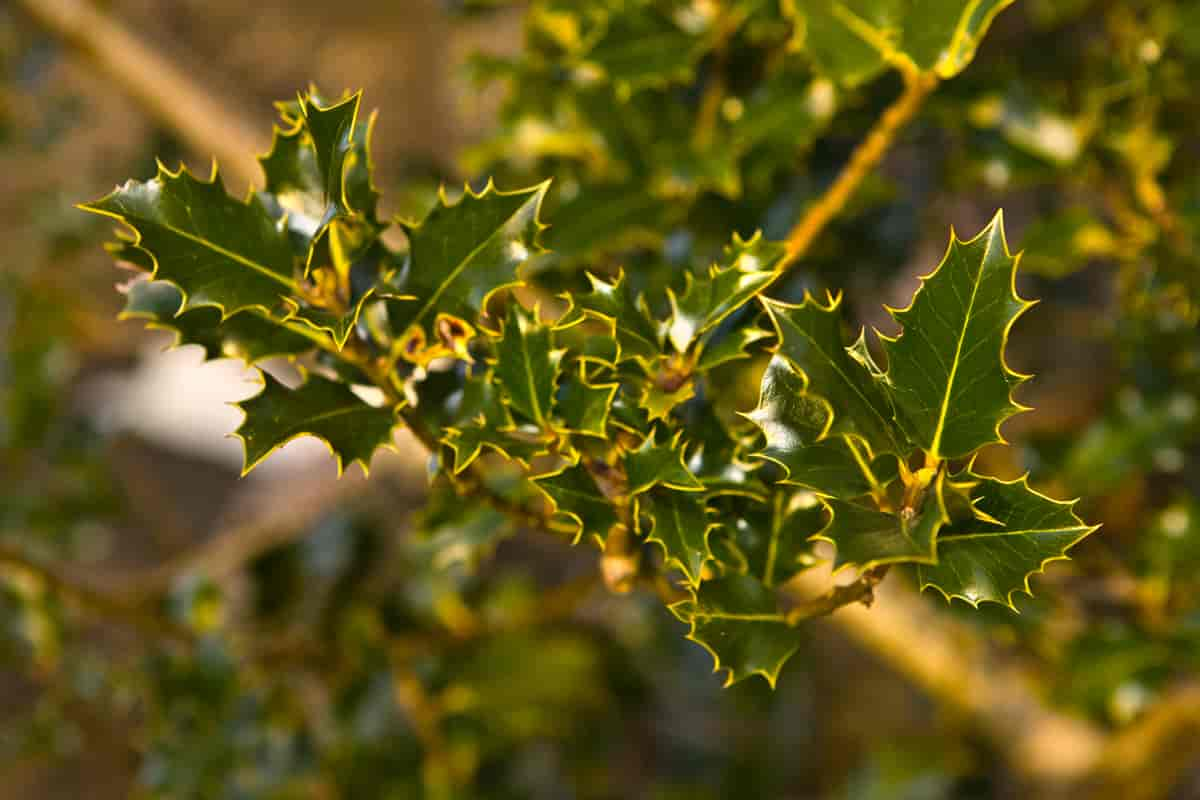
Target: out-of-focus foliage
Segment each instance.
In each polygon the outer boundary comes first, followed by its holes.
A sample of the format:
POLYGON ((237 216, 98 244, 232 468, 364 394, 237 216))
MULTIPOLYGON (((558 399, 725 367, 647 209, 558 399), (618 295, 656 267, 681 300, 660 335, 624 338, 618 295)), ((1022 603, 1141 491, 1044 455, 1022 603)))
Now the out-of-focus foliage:
MULTIPOLYGON (((27 749, 86 720, 81 705, 136 728, 138 791, 153 797, 772 797, 807 786, 828 797, 998 797, 986 743, 908 742, 834 765, 795 756, 816 714, 787 722, 788 678, 773 696, 754 680, 718 696, 713 687, 759 673, 772 683, 795 654, 794 681, 821 658, 789 607, 788 582, 818 564, 854 567, 874 582, 889 565, 910 563, 915 586, 1023 610, 944 611, 1033 654, 1053 701, 1114 728, 1133 723, 1168 685, 1197 668, 1200 507, 1196 503, 1200 199, 1193 76, 1200 63, 1199 18, 1188 3, 962 3, 536 0, 525 9, 525 47, 513 58, 478 57, 473 77, 505 89, 501 129, 462 158, 469 186, 400 221, 380 216, 369 156, 371 125, 355 95, 283 102, 262 190, 245 201, 183 170, 127 183, 89 208, 126 223, 113 254, 149 275, 125 284, 126 312, 215 357, 292 360, 301 379, 272 368, 261 394, 241 404, 247 470, 296 435, 321 436, 341 465, 368 464, 404 425, 433 453, 428 499, 395 486, 390 505, 335 509, 251 562, 237 591, 190 574, 112 617, 146 635, 137 649, 108 659, 88 600, 19 564, 63 557, 127 511, 103 464, 102 444, 63 402, 80 347, 61 288, 15 270, 0 293, 0 443, 6 477, 0 527, 15 557, 0 597, 5 657, 54 690, 29 721, 27 749), (795 265, 782 242, 915 72, 943 80, 884 164, 795 265), (534 525, 601 550, 613 586, 657 585, 682 626, 653 598, 600 600, 587 556, 519 532, 534 525), (1106 522, 1027 600, 1030 577, 1093 529, 1079 518, 1106 522), (571 569, 533 577, 538 546, 571 569), (702 725, 741 729, 736 744, 706 738, 702 725), (980 236, 952 242, 938 266, 950 224, 980 236), (995 208, 1002 206, 1020 264, 1010 254, 995 208), (699 678, 712 662, 684 634, 714 655, 722 678, 699 678), (1029 295, 1044 304, 1017 321, 1029 295)), ((465 3, 484 16, 508 3, 465 3)))

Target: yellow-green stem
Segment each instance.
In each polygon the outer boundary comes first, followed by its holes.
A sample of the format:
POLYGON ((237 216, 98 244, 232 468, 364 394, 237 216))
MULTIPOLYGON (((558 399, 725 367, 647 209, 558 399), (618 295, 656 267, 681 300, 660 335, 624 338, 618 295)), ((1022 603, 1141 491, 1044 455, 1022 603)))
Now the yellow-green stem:
POLYGON ((807 250, 832 219, 840 213, 864 179, 880 162, 894 141, 900 130, 914 117, 928 95, 937 85, 937 77, 930 73, 905 73, 905 90, 881 116, 873 129, 855 150, 850 159, 834 182, 806 212, 790 232, 786 241, 787 253, 778 268, 780 275, 793 265, 807 250))

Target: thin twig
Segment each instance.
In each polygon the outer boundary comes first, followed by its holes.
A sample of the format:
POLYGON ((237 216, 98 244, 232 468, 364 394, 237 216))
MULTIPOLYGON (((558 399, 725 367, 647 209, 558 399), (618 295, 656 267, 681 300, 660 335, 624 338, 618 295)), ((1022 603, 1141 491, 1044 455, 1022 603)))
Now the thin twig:
POLYGON ((777 269, 783 274, 805 253, 816 238, 841 211, 862 182, 880 162, 893 143, 900 130, 914 117, 928 95, 937 85, 937 77, 929 73, 913 73, 905 75, 905 89, 896 101, 884 111, 875 126, 855 150, 836 180, 814 204, 810 206, 800 220, 789 233, 786 242, 787 254, 777 269))

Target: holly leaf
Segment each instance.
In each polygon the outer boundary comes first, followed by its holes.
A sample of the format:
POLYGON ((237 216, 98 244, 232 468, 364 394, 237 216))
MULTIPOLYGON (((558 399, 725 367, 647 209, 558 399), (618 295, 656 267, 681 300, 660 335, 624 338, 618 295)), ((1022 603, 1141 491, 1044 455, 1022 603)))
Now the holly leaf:
POLYGON ((472 464, 486 448, 527 467, 535 456, 546 453, 546 443, 533 437, 523 436, 520 432, 500 429, 481 420, 477 423, 447 430, 441 441, 450 448, 453 454, 452 472, 456 475, 460 474, 472 464))
POLYGON ((586 467, 577 463, 555 472, 533 477, 532 482, 549 500, 556 515, 568 517, 574 528, 574 544, 584 535, 592 536, 602 549, 609 533, 620 521, 612 504, 600 489, 586 467))
POLYGON ((906 455, 905 449, 897 440, 891 406, 880 381, 847 349, 842 334, 841 296, 830 297, 827 305, 823 305, 807 293, 801 305, 792 305, 765 298, 761 299, 771 318, 779 337, 778 354, 792 362, 806 377, 812 394, 827 405, 826 428, 818 438, 833 435, 855 436, 866 443, 871 453, 891 453, 906 455))
POLYGON ((313 349, 314 341, 251 311, 239 312, 222 320, 218 309, 204 307, 179 313, 184 297, 178 288, 166 281, 139 280, 125 287, 126 305, 120 315, 120 319, 144 319, 147 328, 170 331, 176 335, 172 346, 197 345, 204 349, 205 359, 236 358, 250 364, 274 356, 294 356, 313 349))
POLYGON ((347 465, 358 462, 366 475, 372 457, 378 447, 392 447, 392 431, 399 421, 392 408, 369 406, 344 384, 309 374, 304 383, 291 390, 266 373, 262 373, 263 389, 258 395, 236 404, 246 416, 234 435, 242 440, 245 453, 243 475, 249 472, 275 450, 293 439, 307 435, 322 439, 336 458, 339 476, 347 465))
POLYGON ((680 405, 692 399, 695 395, 695 384, 690 378, 674 389, 665 388, 656 381, 651 380, 645 381, 638 399, 640 406, 647 411, 649 420, 667 420, 671 411, 680 405))
POLYGON ((359 164, 365 161, 366 134, 355 137, 356 124, 361 97, 361 91, 328 106, 311 90, 300 96, 296 102, 279 105, 284 127, 275 126, 271 150, 259 159, 264 173, 267 192, 287 215, 287 226, 299 239, 300 246, 305 251, 321 230, 338 214, 351 215, 355 210, 374 216, 373 196, 358 196, 360 207, 352 208, 348 200, 346 166, 352 150, 357 146, 363 150, 354 161, 359 164))
POLYGON ((471 322, 482 312, 489 297, 499 289, 519 285, 517 270, 532 254, 539 252, 538 235, 543 227, 537 216, 549 183, 511 192, 501 192, 490 182, 478 195, 468 187, 462 199, 452 204, 442 191, 438 203, 419 225, 404 225, 410 244, 409 258, 391 291, 415 296, 417 301, 389 307, 389 318, 394 330, 400 333, 418 325, 428 333, 437 316, 444 315, 471 322))
POLYGON ((700 355, 696 363, 696 372, 706 372, 730 361, 751 357, 748 349, 754 344, 772 336, 772 334, 758 326, 754 320, 749 323, 729 330, 717 327, 701 338, 699 345, 700 355))
POLYGON ((974 490, 977 517, 955 525, 937 538, 937 564, 919 566, 918 573, 921 588, 933 587, 948 599, 959 598, 977 607, 981 602, 995 602, 1016 610, 1011 597, 1020 590, 1032 595, 1029 579, 1051 561, 1069 558, 1066 551, 1100 527, 1086 524, 1073 512, 1075 503, 1054 500, 1030 488, 1025 477, 1009 482, 967 473, 966 478, 979 481, 974 490))
POLYGON ((544 430, 548 427, 559 374, 559 366, 564 350, 554 349, 551 328, 538 322, 534 315, 525 311, 515 302, 511 302, 501 337, 496 343, 495 375, 503 390, 505 400, 511 408, 528 420, 544 430))
POLYGON ((866 494, 874 488, 867 476, 872 474, 876 484, 884 484, 896 475, 897 467, 894 457, 882 455, 870 463, 865 452, 846 436, 824 436, 829 427, 830 410, 827 401, 809 393, 805 377, 784 358, 776 354, 763 374, 758 408, 744 415, 761 429, 766 440, 765 447, 752 455, 773 462, 785 470, 784 483, 806 487, 824 496, 847 499, 866 494))
POLYGON ((918 0, 909 6, 902 43, 903 50, 920 69, 935 72, 940 78, 951 78, 961 72, 973 59, 979 44, 995 17, 1016 0, 918 0))
POLYGON ((818 67, 827 75, 847 85, 857 85, 873 77, 888 64, 902 69, 932 72, 943 78, 953 77, 963 70, 973 58, 979 43, 996 15, 1014 0, 787 0, 788 7, 802 18, 802 44, 818 67))
POLYGON ((362 92, 357 92, 341 101, 328 106, 321 106, 311 92, 301 100, 300 108, 316 157, 316 163, 325 200, 334 205, 343 213, 351 211, 346 197, 344 176, 347 157, 354 143, 354 133, 362 92))
POLYGON ((667 327, 667 338, 679 353, 686 352, 695 339, 715 327, 729 315, 746 304, 775 278, 774 268, 786 253, 783 245, 765 240, 759 233, 746 242, 735 234, 733 242, 726 250, 725 266, 712 265, 706 276, 698 277, 686 272, 686 288, 679 296, 669 289, 667 293, 671 308, 671 315, 667 327))
POLYGON ((835 569, 852 564, 863 570, 886 564, 899 563, 934 563, 938 560, 937 536, 940 529, 950 521, 945 502, 943 472, 939 473, 927 490, 922 507, 917 512, 902 508, 899 514, 886 513, 855 503, 829 498, 824 500, 830 517, 826 525, 815 537, 835 544, 836 550, 835 569))
POLYGON ((735 512, 729 516, 734 521, 724 527, 731 532, 734 545, 745 561, 744 569, 769 587, 783 584, 808 564, 813 563, 811 539, 825 526, 826 511, 815 493, 807 491, 788 492, 780 490, 772 496, 769 503, 751 502, 736 498, 731 503, 735 512))
POLYGON ((682 621, 691 626, 687 638, 705 648, 714 658, 714 672, 727 671, 726 687, 756 674, 762 675, 773 688, 784 663, 799 649, 801 633, 787 623, 786 618, 778 609, 775 592, 751 576, 732 574, 700 585, 691 598, 672 605, 670 610, 682 621))
POLYGON ((704 487, 685 465, 683 458, 684 454, 680 434, 676 435, 669 443, 659 443, 654 435, 649 435, 638 449, 624 453, 624 466, 630 495, 635 496, 656 486, 663 486, 681 491, 701 491, 704 487))
POLYGON ((905 331, 896 338, 882 337, 888 360, 887 382, 897 410, 897 420, 910 439, 935 459, 963 457, 987 444, 1004 441, 999 429, 1002 421, 1027 408, 1012 401, 1011 391, 1029 377, 1011 371, 1005 363, 1004 351, 1010 328, 1022 312, 1034 304, 1015 294, 1015 275, 1018 259, 1009 254, 1003 231, 1002 215, 999 211, 990 224, 975 238, 962 243, 952 232, 949 248, 937 269, 923 280, 908 309, 889 310, 905 331))
POLYGON ((509 406, 502 400, 498 383, 494 371, 468 380, 458 401, 460 405, 460 417, 469 420, 463 424, 447 426, 441 441, 450 448, 454 456, 452 468, 454 474, 460 474, 470 466, 485 448, 499 453, 506 458, 528 466, 533 457, 546 451, 548 440, 540 435, 520 429, 511 415, 509 406))
POLYGON ((578 298, 574 313, 600 320, 608 324, 618 344, 618 360, 638 359, 646 362, 658 356, 662 353, 657 327, 642 297, 635 299, 626 286, 623 270, 613 283, 609 283, 587 272, 592 291, 578 298))
POLYGON ((704 486, 707 496, 726 495, 739 495, 760 500, 765 497, 767 487, 752 473, 758 464, 747 464, 741 457, 741 448, 737 439, 709 404, 695 406, 689 410, 685 418, 689 433, 685 462, 688 468, 704 486))
POLYGON ((591 436, 606 437, 608 417, 619 383, 590 384, 584 374, 584 363, 580 360, 578 374, 565 376, 560 382, 556 404, 556 412, 561 421, 564 431, 591 436))
POLYGON ((639 498, 639 519, 644 512, 650 520, 650 529, 646 536, 647 541, 657 543, 663 548, 666 566, 680 568, 691 587, 700 586, 702 567, 713 555, 708 543, 709 533, 719 525, 707 518, 703 501, 698 494, 655 488, 639 498))
POLYGON ((160 164, 157 177, 145 182, 130 180, 102 199, 80 206, 83 210, 112 217, 128 225, 135 232, 135 245, 154 259, 153 279, 170 281, 183 292, 183 310, 209 306, 219 309, 223 317, 253 307, 269 313, 284 297, 298 294, 291 246, 257 195, 253 194, 244 203, 227 195, 215 168, 209 181, 198 180, 182 167, 174 174, 160 164))

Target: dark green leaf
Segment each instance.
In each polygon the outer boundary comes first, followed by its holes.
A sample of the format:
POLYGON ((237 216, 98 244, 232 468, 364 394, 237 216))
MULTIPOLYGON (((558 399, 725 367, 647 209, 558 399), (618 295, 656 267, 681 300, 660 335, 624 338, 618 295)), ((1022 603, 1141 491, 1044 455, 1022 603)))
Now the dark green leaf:
POLYGON ((732 534, 734 544, 745 560, 745 569, 769 587, 783 584, 803 568, 815 562, 811 540, 825 525, 826 513, 817 495, 804 490, 792 493, 784 491, 775 493, 767 504, 736 498, 732 500, 734 522, 725 526, 732 534))
POLYGON ((792 305, 762 298, 779 335, 778 354, 790 360, 808 379, 808 391, 828 404, 827 428, 821 436, 841 434, 859 437, 865 442, 872 453, 893 453, 906 456, 905 449, 897 439, 890 405, 881 383, 847 348, 842 336, 841 297, 831 297, 826 307, 807 294, 802 304, 792 305))
POLYGON ((898 514, 884 513, 866 506, 831 498, 824 500, 830 514, 829 523, 817 534, 818 538, 832 542, 837 548, 836 567, 852 564, 864 570, 880 565, 905 562, 916 563, 934 563, 937 559, 936 537, 939 531, 949 520, 943 493, 943 479, 941 473, 928 488, 920 510, 901 509, 898 514))
POLYGON ((647 541, 659 543, 664 550, 666 566, 679 568, 693 587, 700 585, 703 565, 714 556, 708 544, 709 533, 718 525, 707 518, 704 504, 699 494, 655 488, 639 499, 639 513, 646 513, 650 521, 650 529, 646 536, 647 541))
POLYGON ((1066 551, 1099 527, 1084 524, 1073 511, 1074 503, 1054 500, 1031 489, 1025 478, 1009 482, 967 474, 967 478, 980 481, 974 490, 976 508, 984 518, 973 519, 942 533, 937 541, 937 564, 920 566, 918 572, 922 589, 931 585, 949 599, 960 598, 975 606, 982 602, 995 602, 1014 608, 1011 597, 1020 590, 1031 594, 1029 579, 1051 561, 1067 558, 1066 551))
POLYGON ((612 504, 600 489, 586 467, 581 464, 574 464, 556 472, 535 477, 531 480, 549 499, 556 514, 568 516, 574 526, 576 543, 584 535, 592 536, 602 548, 609 533, 620 521, 612 504))
POLYGON ((936 458, 960 458, 987 444, 1004 441, 998 427, 1007 418, 1025 409, 1011 400, 1011 391, 1027 378, 1008 369, 1003 352, 1012 323, 1031 303, 1016 296, 1014 278, 1018 259, 1009 255, 1003 232, 1002 217, 999 213, 977 237, 962 243, 952 233, 950 247, 936 271, 924 279, 909 308, 891 312, 905 330, 897 339, 884 338, 888 361, 887 382, 897 409, 897 418, 910 439, 936 458))
POLYGON ((624 457, 624 465, 630 495, 637 495, 659 485, 683 491, 701 491, 704 487, 684 464, 682 446, 678 435, 668 443, 659 443, 653 435, 647 437, 639 449, 627 452, 624 457))
POLYGON ((517 269, 533 254, 539 251, 537 239, 541 226, 537 215, 549 183, 513 192, 500 192, 490 183, 479 195, 469 189, 458 203, 451 204, 443 194, 439 203, 419 225, 405 227, 410 241, 410 255, 395 290, 417 297, 417 301, 397 306, 391 324, 398 334, 419 325, 429 334, 436 318, 444 314, 473 324, 491 294, 501 288, 518 284, 517 269))
POLYGON ((826 401, 809 393, 803 375, 797 372, 785 358, 775 355, 763 375, 758 407, 747 415, 762 431, 766 439, 765 449, 753 455, 775 462, 787 472, 784 482, 806 487, 826 496, 847 499, 866 494, 874 488, 868 474, 880 485, 896 475, 895 458, 881 455, 873 463, 869 462, 867 454, 847 436, 837 435, 825 436, 829 423, 829 406, 826 401))
POLYGON ((579 362, 578 375, 566 375, 560 382, 557 399, 556 410, 564 429, 568 432, 600 437, 607 437, 607 423, 610 409, 619 384, 615 383, 590 384, 583 375, 583 363, 579 362))
POLYGON ((688 638, 708 650, 715 660, 714 672, 725 670, 729 673, 725 685, 730 685, 756 674, 762 675, 773 687, 783 666, 800 646, 800 632, 787 624, 785 616, 779 612, 774 592, 754 578, 742 575, 731 575, 720 579, 705 582, 697 589, 693 598, 673 605, 670 610, 682 621, 691 625, 688 638))
POLYGON ((174 174, 160 165, 158 176, 147 182, 129 181, 104 198, 80 208, 121 220, 136 231, 136 245, 155 259, 154 279, 166 280, 179 287, 184 295, 184 310, 211 305, 227 315, 252 307, 268 312, 281 305, 282 298, 297 293, 292 252, 286 238, 255 194, 244 203, 227 195, 215 171, 209 182, 198 180, 183 168, 174 174))
POLYGON ((735 235, 733 243, 727 248, 724 266, 713 265, 706 276, 700 277, 686 274, 687 284, 683 293, 678 296, 667 290, 672 312, 667 328, 667 337, 678 352, 686 352, 694 340, 717 325, 730 314, 748 302, 775 278, 774 269, 786 250, 781 244, 766 241, 759 234, 746 241, 735 235))
POLYGON ((304 383, 295 389, 289 389, 270 375, 263 373, 264 388, 258 395, 237 404, 246 416, 235 435, 243 441, 245 453, 243 474, 247 473, 274 451, 294 438, 309 435, 323 439, 337 460, 339 476, 346 465, 358 462, 366 473, 373 454, 379 447, 392 445, 392 431, 399 421, 391 408, 369 406, 345 385, 314 375, 309 375, 304 383))
POLYGON ((174 346, 197 345, 203 348, 207 359, 238 358, 249 364, 269 357, 298 355, 313 349, 315 341, 251 311, 240 312, 221 320, 221 313, 214 308, 204 307, 178 313, 183 299, 178 287, 164 281, 139 280, 126 288, 126 306, 119 317, 145 319, 147 327, 175 332, 174 346))
POLYGON ((501 337, 496 343, 495 374, 503 390, 505 399, 511 408, 530 422, 543 429, 547 428, 556 391, 560 362, 564 351, 554 348, 551 328, 541 323, 514 302, 509 304, 508 314, 501 337))
POLYGON ((657 326, 651 317, 643 298, 633 298, 625 284, 625 277, 622 272, 612 284, 588 273, 592 289, 590 293, 577 298, 575 312, 604 322, 611 326, 612 334, 616 339, 619 346, 619 360, 637 359, 647 361, 662 353, 657 326))

